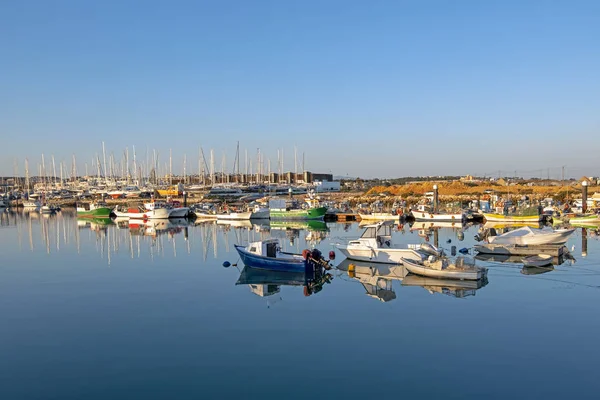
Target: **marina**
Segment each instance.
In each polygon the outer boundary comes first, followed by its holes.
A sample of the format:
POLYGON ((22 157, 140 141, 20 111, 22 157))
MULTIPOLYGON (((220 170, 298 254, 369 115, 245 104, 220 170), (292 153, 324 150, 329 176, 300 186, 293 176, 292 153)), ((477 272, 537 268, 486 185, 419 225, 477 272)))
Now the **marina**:
POLYGON ((521 2, 449 1, 232 1, 166 2, 3 2, 0 20, 2 24, 0 190, 0 400, 343 399, 596 399, 598 391, 600 272, 600 173, 598 169, 600 2, 532 1, 521 2))
MULTIPOLYGON (((479 336, 492 329, 518 351, 528 351, 532 356, 541 357, 551 339, 542 340, 539 347, 522 347, 520 336, 511 336, 505 324, 519 324, 522 335, 535 335, 539 328, 549 328, 549 322, 530 322, 529 311, 513 307, 519 303, 544 302, 544 308, 535 311, 550 321, 556 318, 567 305, 588 306, 579 302, 579 297, 600 298, 600 244, 595 231, 578 228, 565 242, 559 262, 558 251, 545 248, 543 252, 553 256, 553 266, 526 267, 522 260, 475 257, 476 265, 487 269, 487 276, 476 281, 424 277, 410 273, 404 266, 346 259, 334 244, 359 237, 365 229, 354 223, 310 221, 232 221, 180 219, 148 220, 124 220, 120 218, 78 218, 75 208, 65 208, 51 215, 8 209, 0 214, 0 236, 4 263, 0 271, 0 302, 3 313, 12 323, 11 330, 21 333, 15 343, 33 340, 28 331, 40 329, 51 320, 54 328, 47 333, 48 338, 89 336, 109 362, 118 355, 106 340, 92 331, 95 318, 110 318, 115 303, 128 313, 135 307, 148 307, 153 304, 156 311, 123 324, 119 329, 135 331, 143 324, 159 327, 161 315, 173 315, 169 333, 146 332, 146 337, 160 343, 173 337, 186 326, 194 334, 182 341, 182 348, 202 356, 195 361, 177 361, 193 369, 216 359, 191 342, 233 340, 220 318, 235 318, 248 339, 255 342, 280 340, 270 331, 255 325, 257 319, 286 331, 288 340, 302 340, 294 330, 285 330, 285 325, 295 321, 320 329, 324 335, 340 335, 340 328, 315 311, 325 305, 329 313, 335 313, 357 332, 373 333, 363 325, 365 321, 373 323, 391 312, 403 314, 403 318, 378 335, 381 340, 391 339, 402 326, 417 337, 417 327, 431 323, 433 314, 437 325, 451 323, 462 334, 479 336), (277 271, 245 266, 233 247, 273 238, 281 237, 278 244, 284 252, 300 254, 306 249, 319 249, 325 255, 334 250, 330 270, 307 276, 303 268, 297 271, 277 271), (8 298, 22 299, 28 312, 41 312, 52 317, 21 322, 8 298), (54 307, 58 303, 69 302, 75 296, 80 300, 65 315, 54 307), (74 329, 66 322, 74 312, 83 323, 74 329), (107 295, 92 298, 83 293, 108 289, 107 295), (93 306, 97 311, 93 319, 84 310, 93 306), (310 236, 320 233, 320 241, 312 242, 310 236), (209 302, 228 306, 201 306, 209 302), (196 305, 188 311, 183 305, 187 303, 196 305), (156 293, 160 293, 162 305, 158 306, 156 293), (497 309, 493 315, 485 311, 490 307, 497 309), (470 316, 471 312, 478 315, 477 322, 470 316), (51 286, 43 282, 53 278, 51 286), (214 326, 207 330, 206 321, 214 326)), ((452 255, 452 247, 466 247, 473 256, 478 242, 473 239, 483 223, 462 225, 459 231, 452 224, 411 229, 410 224, 381 222, 390 227, 389 235, 394 243, 407 245, 430 242, 452 255)), ((567 318, 570 329, 559 334, 569 337, 575 328, 580 341, 584 326, 583 342, 599 327, 579 319, 567 318)), ((409 352, 403 347, 392 351, 416 365, 421 365, 422 352, 409 352)), ((582 362, 593 362, 594 354, 587 346, 570 348, 578 354, 582 362)), ((512 354, 491 349, 491 356, 503 361, 512 354)), ((463 371, 472 368, 468 359, 457 363, 463 371)), ((262 351, 272 355, 278 349, 264 345, 262 351)), ((135 357, 125 365, 133 369, 139 368, 135 357)), ((140 345, 125 353, 145 351, 148 347, 140 345)), ((105 327, 103 336, 114 334, 116 328, 105 327)), ((229 368, 229 373, 242 376, 242 369, 229 368)), ((337 361, 329 360, 323 368, 339 366, 337 361)), ((341 342, 347 346, 355 340, 349 336, 341 342)), ((371 369, 385 375, 377 366, 371 364, 371 369)), ((579 385, 581 380, 575 379, 568 384, 579 385)), ((440 354, 438 345, 430 351, 440 354)), ((38 357, 30 354, 29 363, 38 357)), ((8 353, 9 360, 18 353, 8 353)), ((492 369, 489 376, 500 372, 492 369)), ((529 371, 534 362, 525 367, 529 371)))

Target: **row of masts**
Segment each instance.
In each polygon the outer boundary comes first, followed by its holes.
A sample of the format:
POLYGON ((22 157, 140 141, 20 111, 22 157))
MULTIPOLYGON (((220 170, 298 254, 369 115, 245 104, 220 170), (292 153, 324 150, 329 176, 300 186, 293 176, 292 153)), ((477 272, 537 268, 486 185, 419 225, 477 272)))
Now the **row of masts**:
MULTIPOLYGON (((178 182, 186 184, 212 185, 228 183, 230 176, 249 177, 245 183, 260 183, 263 177, 268 176, 275 172, 280 176, 284 176, 284 149, 278 149, 276 169, 272 169, 271 159, 266 157, 257 147, 255 160, 245 151, 244 173, 240 169, 241 160, 239 142, 237 142, 235 157, 231 174, 226 172, 226 154, 222 153, 220 172, 216 166, 215 152, 211 148, 208 160, 201 146, 198 151, 198 170, 189 174, 187 167, 187 154, 183 155, 181 174, 176 176, 173 172, 173 162, 172 149, 169 149, 169 162, 161 165, 160 153, 155 148, 150 155, 147 148, 145 161, 139 162, 133 145, 130 156, 129 146, 124 149, 122 157, 118 160, 112 152, 107 156, 105 145, 102 141, 102 155, 96 153, 89 164, 84 162, 84 171, 78 171, 76 157, 73 153, 70 169, 62 159, 58 164, 58 171, 54 155, 51 156, 51 169, 47 165, 44 153, 40 156, 42 161, 38 164, 36 182, 48 188, 58 188, 69 182, 75 182, 83 177, 88 180, 95 177, 96 184, 113 187, 116 183, 141 186, 154 185, 173 185, 174 176, 178 182)), ((32 188, 30 177, 29 160, 25 158, 25 179, 24 186, 28 189, 32 188)), ((296 146, 294 149, 294 175, 298 175, 298 159, 296 146)), ((14 172, 15 178, 19 177, 18 164, 15 159, 14 172)), ((303 152, 301 163, 302 174, 305 172, 305 160, 303 152)))

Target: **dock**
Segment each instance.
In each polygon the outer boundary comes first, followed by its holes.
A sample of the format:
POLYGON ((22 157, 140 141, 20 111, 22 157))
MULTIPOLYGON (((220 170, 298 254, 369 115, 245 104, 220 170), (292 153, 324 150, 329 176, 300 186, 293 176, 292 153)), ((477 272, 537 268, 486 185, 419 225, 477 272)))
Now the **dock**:
POLYGON ((335 213, 330 216, 326 214, 326 220, 330 220, 328 219, 331 218, 331 221, 344 222, 351 222, 356 221, 360 219, 358 215, 359 214, 347 213, 335 213))
POLYGON ((483 244, 479 245, 475 245, 474 248, 478 253, 511 256, 525 256, 541 254, 547 254, 556 257, 560 257, 569 252, 565 245, 510 245, 488 244, 483 244))

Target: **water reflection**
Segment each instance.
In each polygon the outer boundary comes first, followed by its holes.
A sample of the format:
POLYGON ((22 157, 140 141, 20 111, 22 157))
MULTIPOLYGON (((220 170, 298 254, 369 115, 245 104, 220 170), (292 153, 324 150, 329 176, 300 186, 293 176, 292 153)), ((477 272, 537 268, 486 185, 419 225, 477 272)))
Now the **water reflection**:
POLYGON ((308 296, 320 292, 325 284, 331 283, 333 276, 329 273, 321 271, 315 271, 315 275, 309 276, 304 272, 272 271, 244 266, 235 285, 248 285, 251 292, 260 297, 269 297, 267 305, 269 306, 282 299, 280 294, 282 286, 290 286, 303 287, 304 296, 308 296))
POLYGON ((475 291, 482 288, 488 284, 487 278, 477 281, 467 281, 444 279, 426 278, 410 274, 403 265, 394 264, 364 263, 346 259, 337 266, 338 270, 344 272, 349 277, 361 283, 367 296, 385 302, 393 301, 397 297, 393 287, 393 281, 400 281, 402 286, 420 286, 432 293, 438 293, 459 298, 475 295, 475 291))

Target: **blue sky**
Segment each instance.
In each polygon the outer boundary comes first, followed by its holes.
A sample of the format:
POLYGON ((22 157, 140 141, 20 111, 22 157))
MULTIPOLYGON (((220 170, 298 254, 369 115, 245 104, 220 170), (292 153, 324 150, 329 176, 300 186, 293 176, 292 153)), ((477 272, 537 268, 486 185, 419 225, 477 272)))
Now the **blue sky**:
POLYGON ((26 156, 35 171, 43 153, 69 165, 74 152, 80 173, 102 150, 102 140, 117 159, 127 147, 136 146, 138 158, 145 159, 146 149, 159 151, 162 164, 172 148, 174 170, 179 173, 185 153, 189 169, 197 170, 198 147, 214 151, 218 169, 225 153, 227 169, 231 169, 237 141, 254 157, 257 148, 276 165, 278 149, 284 148, 285 169, 292 170, 294 146, 305 155, 307 170, 362 177, 389 177, 413 175, 488 174, 515 171, 520 175, 543 173, 558 177, 564 164, 569 175, 599 175, 600 123, 600 2, 594 1, 240 1, 33 1, 3 2, 0 6, 0 149, 0 174, 12 174, 16 162, 22 175, 26 156))

